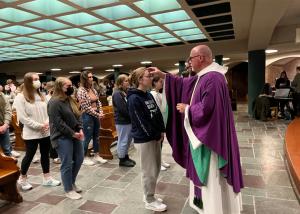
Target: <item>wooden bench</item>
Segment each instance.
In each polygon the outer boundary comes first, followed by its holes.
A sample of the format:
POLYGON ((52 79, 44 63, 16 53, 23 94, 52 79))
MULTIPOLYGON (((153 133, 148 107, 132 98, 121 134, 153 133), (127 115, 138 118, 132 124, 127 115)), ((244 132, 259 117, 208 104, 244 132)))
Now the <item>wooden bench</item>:
POLYGON ((16 163, 18 161, 11 157, 6 156, 1 153, 0 154, 0 199, 14 202, 19 203, 23 201, 22 197, 19 193, 17 188, 17 184, 16 184, 20 174, 19 168, 16 163))
POLYGON ((15 142, 14 149, 17 150, 21 151, 25 151, 25 145, 24 141, 22 137, 22 129, 19 124, 17 119, 17 115, 15 111, 12 114, 12 119, 11 123, 13 127, 15 135, 15 142))
POLYGON ((290 178, 293 188, 299 201, 300 201, 300 131, 299 133, 300 127, 300 118, 296 118, 289 124, 287 130, 286 129, 285 144, 284 148, 285 152, 286 160, 286 164, 290 178))
POLYGON ((101 119, 100 124, 101 128, 100 129, 100 133, 99 142, 100 152, 99 154, 102 158, 107 159, 113 159, 113 156, 110 150, 110 148, 113 142, 117 141, 117 135, 114 118, 113 107, 111 106, 107 106, 103 107, 103 110, 105 117, 101 119))

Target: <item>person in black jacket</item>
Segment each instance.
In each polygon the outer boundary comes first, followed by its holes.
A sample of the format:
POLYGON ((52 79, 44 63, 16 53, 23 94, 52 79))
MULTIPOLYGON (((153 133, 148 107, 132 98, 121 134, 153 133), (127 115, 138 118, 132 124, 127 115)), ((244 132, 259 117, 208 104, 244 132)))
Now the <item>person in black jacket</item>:
POLYGON ((163 204, 161 199, 157 199, 154 197, 157 180, 160 171, 161 161, 161 146, 160 144, 163 138, 165 130, 163 119, 162 115, 152 95, 148 92, 151 88, 152 84, 152 80, 147 68, 142 67, 133 71, 130 77, 130 81, 132 88, 128 89, 127 101, 129 113, 132 125, 132 136, 140 151, 141 166, 142 174, 142 181, 144 196, 145 208, 151 210, 161 212, 166 210, 167 206, 163 204))
POLYGON ((132 127, 127 105, 127 90, 129 86, 128 76, 123 74, 118 77, 116 81, 116 87, 112 96, 112 99, 114 111, 114 117, 118 136, 117 151, 119 159, 119 166, 132 167, 136 165, 135 161, 131 160, 128 155, 128 151, 131 141, 132 141, 131 132, 132 127))
MULTIPOLYGON (((282 73, 281 71, 280 78, 277 79, 275 84, 275 88, 278 89, 290 88, 290 80, 289 80, 285 71, 283 71, 282 73)), ((289 102, 282 100, 279 103, 280 110, 281 116, 282 117, 284 117, 285 113, 284 115, 284 108, 287 104, 289 102)))
POLYGON ((60 76, 55 82, 53 95, 48 104, 48 110, 50 130, 50 137, 52 145, 56 149, 61 160, 61 176, 66 196, 71 199, 81 199, 80 191, 82 190, 76 186, 75 181, 82 164, 84 156, 83 144, 82 143, 84 136, 82 129, 82 124, 80 120, 81 113, 75 100, 70 96, 73 94, 74 90, 72 86, 72 82, 68 79, 60 76))

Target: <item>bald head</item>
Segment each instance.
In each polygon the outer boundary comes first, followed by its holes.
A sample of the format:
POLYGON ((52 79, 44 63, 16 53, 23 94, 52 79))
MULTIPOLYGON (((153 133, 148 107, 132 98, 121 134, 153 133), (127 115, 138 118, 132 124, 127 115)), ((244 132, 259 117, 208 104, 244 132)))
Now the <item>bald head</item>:
POLYGON ((212 52, 210 48, 208 46, 204 45, 199 45, 195 47, 194 47, 191 52, 194 55, 200 55, 204 56, 208 59, 212 60, 212 52))
POLYGON ((198 72, 200 71, 211 64, 213 60, 212 56, 212 52, 210 48, 208 46, 204 45, 198 45, 192 49, 190 54, 189 63, 191 66, 194 72, 198 72))

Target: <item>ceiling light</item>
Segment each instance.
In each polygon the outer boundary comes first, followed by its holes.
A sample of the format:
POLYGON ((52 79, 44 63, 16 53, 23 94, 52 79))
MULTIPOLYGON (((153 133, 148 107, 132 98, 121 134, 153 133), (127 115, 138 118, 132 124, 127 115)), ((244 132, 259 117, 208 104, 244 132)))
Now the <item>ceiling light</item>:
POLYGON ((72 71, 68 73, 72 74, 80 74, 82 72, 78 71, 72 71))
POLYGON ((94 68, 90 66, 85 66, 87 67, 83 67, 83 69, 87 70, 92 69, 94 68))
POLYGON ((113 72, 115 70, 113 69, 106 69, 105 71, 109 72, 113 72))
POLYGON ((223 61, 227 61, 231 59, 227 57, 225 57, 224 56, 223 61))
POLYGON ((117 64, 113 65, 113 67, 122 67, 124 65, 120 64, 117 64))
POLYGON ((178 66, 179 66, 179 63, 176 63, 173 65, 178 66))
POLYGON ((152 62, 150 61, 142 61, 141 64, 145 65, 152 64, 152 62))
POLYGON ((38 75, 42 75, 44 73, 35 73, 38 75))
POLYGON ((264 53, 271 54, 269 53, 274 53, 278 52, 278 50, 272 49, 268 49, 264 51, 266 52, 264 53))
POLYGON ((53 71, 61 71, 63 69, 57 68, 53 68, 49 70, 53 71))

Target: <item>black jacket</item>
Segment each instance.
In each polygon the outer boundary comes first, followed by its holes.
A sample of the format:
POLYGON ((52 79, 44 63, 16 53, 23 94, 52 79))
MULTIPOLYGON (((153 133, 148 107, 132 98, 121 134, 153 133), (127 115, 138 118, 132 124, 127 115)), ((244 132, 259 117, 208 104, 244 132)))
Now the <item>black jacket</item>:
POLYGON ((132 126, 132 135, 135 143, 143 143, 155 140, 159 140, 161 137, 161 133, 165 132, 165 129, 162 115, 151 93, 142 91, 137 89, 129 89, 127 99, 128 109, 131 120, 132 126))
POLYGON ((76 117, 72 110, 70 105, 67 101, 63 101, 55 98, 51 98, 48 104, 49 125, 50 127, 50 138, 53 146, 56 147, 57 143, 56 144, 57 139, 61 137, 65 137, 70 139, 74 139, 73 138, 74 133, 80 131, 78 130, 82 129, 82 124, 79 118, 76 117))
POLYGON ((115 90, 112 96, 112 99, 114 111, 114 115, 115 123, 121 125, 130 124, 131 122, 129 114, 127 105, 127 101, 125 93, 119 90, 115 90))

